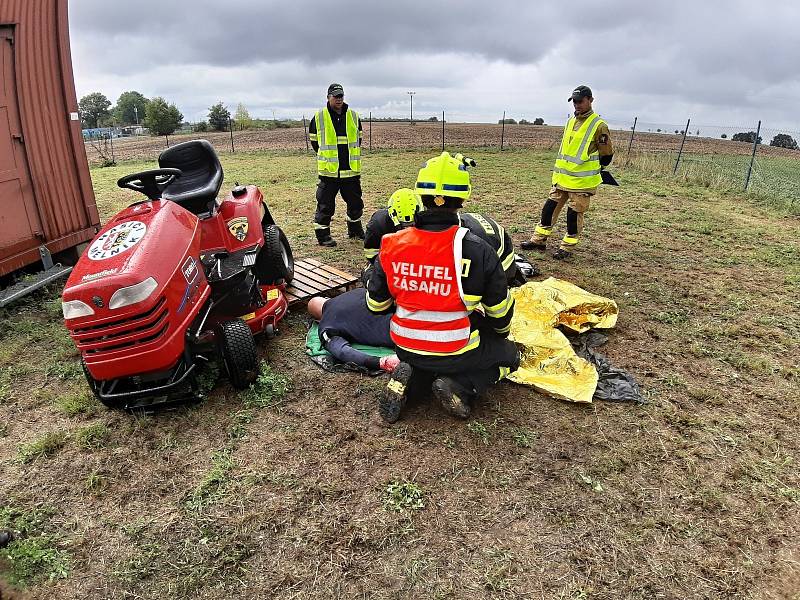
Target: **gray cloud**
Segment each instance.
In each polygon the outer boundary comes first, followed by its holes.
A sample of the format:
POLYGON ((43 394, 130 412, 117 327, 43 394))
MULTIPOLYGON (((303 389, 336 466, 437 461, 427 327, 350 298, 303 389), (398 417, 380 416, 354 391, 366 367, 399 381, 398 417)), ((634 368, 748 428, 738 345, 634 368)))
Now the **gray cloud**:
POLYGON ((728 1, 648 3, 620 0, 587 5, 559 2, 500 1, 496 3, 411 0, 401 3, 343 1, 323 4, 308 0, 259 2, 255 0, 140 0, 135 3, 109 3, 105 0, 74 0, 70 5, 71 34, 78 92, 103 91, 113 100, 124 89, 139 89, 147 95, 164 95, 179 105, 188 118, 198 118, 217 98, 233 106, 242 101, 255 113, 276 109, 281 115, 308 112, 324 101, 324 89, 331 80, 344 83, 349 101, 363 110, 375 110, 382 114, 405 114, 408 89, 416 89, 415 107, 432 114, 443 109, 467 119, 494 120, 504 110, 559 121, 567 111, 564 93, 580 82, 592 85, 605 114, 632 115, 647 110, 651 121, 680 122, 687 113, 707 122, 762 118, 790 126, 796 121, 790 106, 800 82, 800 38, 794 32, 800 10, 794 3, 728 1))

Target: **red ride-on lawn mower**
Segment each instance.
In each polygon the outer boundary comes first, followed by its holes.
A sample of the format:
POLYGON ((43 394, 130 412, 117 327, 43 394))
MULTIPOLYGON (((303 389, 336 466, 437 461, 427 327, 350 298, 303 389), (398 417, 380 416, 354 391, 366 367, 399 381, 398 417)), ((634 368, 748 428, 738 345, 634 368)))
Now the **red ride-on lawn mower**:
POLYGON ((201 365, 218 356, 232 385, 242 390, 255 380, 259 369, 253 334, 273 335, 288 306, 283 291, 294 275, 294 262, 288 241, 272 217, 260 190, 255 186, 236 186, 223 200, 216 200, 223 180, 223 169, 209 141, 197 140, 174 145, 159 156, 160 168, 122 177, 117 185, 143 193, 148 199, 132 204, 106 223, 75 266, 63 290, 62 303, 66 326, 81 355, 87 380, 98 399, 111 408, 136 409, 201 397, 197 376, 201 365))

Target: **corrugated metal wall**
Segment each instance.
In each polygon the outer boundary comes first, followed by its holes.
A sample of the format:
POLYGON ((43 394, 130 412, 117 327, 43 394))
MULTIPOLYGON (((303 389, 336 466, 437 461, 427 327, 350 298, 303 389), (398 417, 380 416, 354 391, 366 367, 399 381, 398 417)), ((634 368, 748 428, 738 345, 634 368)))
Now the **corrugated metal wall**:
MULTIPOLYGON (((14 24, 14 46, 18 101, 24 139, 24 146, 45 239, 51 252, 57 252, 92 238, 99 219, 94 197, 77 113, 78 109, 71 62, 67 13, 67 0, 1 0, 0 5, 0 24, 14 24)), ((10 263, 0 265, 0 274, 19 267, 20 257, 10 263)), ((36 261, 39 255, 28 252, 26 264, 36 261)))

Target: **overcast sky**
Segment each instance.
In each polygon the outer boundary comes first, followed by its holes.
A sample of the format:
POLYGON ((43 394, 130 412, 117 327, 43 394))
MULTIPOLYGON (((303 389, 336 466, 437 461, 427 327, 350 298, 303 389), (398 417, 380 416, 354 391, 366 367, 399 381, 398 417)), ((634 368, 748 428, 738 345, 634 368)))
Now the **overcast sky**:
POLYGON ((299 117, 324 104, 329 82, 343 83, 347 102, 366 116, 407 116, 410 109, 407 91, 414 90, 414 118, 447 112, 448 121, 497 121, 505 109, 510 117, 562 122, 569 109, 566 99, 575 85, 586 84, 593 89, 597 111, 619 126, 637 117, 646 124, 684 124, 688 116, 697 125, 753 126, 761 118, 766 127, 800 131, 796 101, 800 94, 800 2, 763 0, 704 0, 572 2, 407 0, 399 2, 370 1, 244 0, 138 0, 126 3, 104 0, 70 0, 70 33, 78 97, 99 90, 114 103, 121 92, 132 89, 176 103, 188 121, 204 119, 210 106, 220 100, 233 111, 242 102, 254 117, 299 117))

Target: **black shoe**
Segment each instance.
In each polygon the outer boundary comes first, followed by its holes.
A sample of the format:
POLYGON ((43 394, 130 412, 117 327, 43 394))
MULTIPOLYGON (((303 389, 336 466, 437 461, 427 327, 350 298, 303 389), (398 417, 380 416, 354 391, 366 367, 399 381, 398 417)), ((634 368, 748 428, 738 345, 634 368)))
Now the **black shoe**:
POLYGON ((536 242, 532 240, 523 241, 520 245, 520 248, 526 250, 537 250, 542 252, 546 250, 546 242, 536 242))
POLYGON ((329 237, 322 239, 318 240, 318 244, 321 246, 328 247, 336 247, 337 243, 333 238, 329 236, 329 237))
POLYGON ((406 389, 413 372, 413 368, 407 363, 401 362, 393 371, 389 381, 384 389, 379 393, 378 400, 379 413, 383 420, 389 423, 393 423, 397 421, 404 406, 407 398, 406 389))
POLYGON ((471 410, 467 399, 470 394, 464 388, 448 377, 439 377, 433 381, 432 388, 434 396, 439 402, 442 407, 448 414, 464 419, 469 417, 471 410))
POLYGON ((560 248, 553 253, 553 258, 557 260, 563 260, 570 259, 573 255, 573 253, 562 248, 560 248))
POLYGON ((349 239, 354 239, 365 240, 365 233, 361 221, 353 222, 347 221, 348 235, 349 239))

